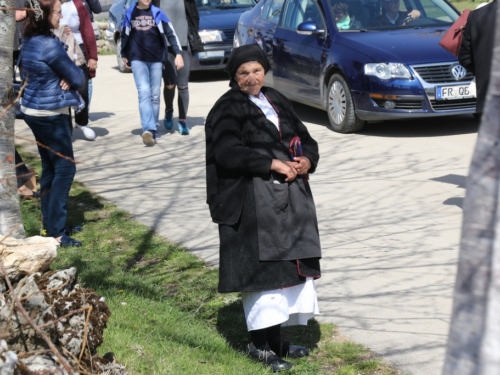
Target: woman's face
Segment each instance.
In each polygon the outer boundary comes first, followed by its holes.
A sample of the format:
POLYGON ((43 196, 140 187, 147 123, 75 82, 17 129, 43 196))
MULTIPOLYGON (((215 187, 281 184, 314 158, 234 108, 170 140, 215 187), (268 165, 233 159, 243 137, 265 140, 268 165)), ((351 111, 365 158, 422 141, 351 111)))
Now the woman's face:
POLYGON ((58 30, 59 28, 59 24, 60 20, 62 17, 61 8, 61 4, 59 0, 56 0, 51 11, 50 20, 51 25, 54 30, 58 30))
POLYGON ((235 77, 237 83, 241 90, 246 93, 250 95, 258 96, 259 93, 264 83, 265 75, 265 71, 263 66, 258 62, 254 61, 250 61, 240 65, 236 72, 235 77))

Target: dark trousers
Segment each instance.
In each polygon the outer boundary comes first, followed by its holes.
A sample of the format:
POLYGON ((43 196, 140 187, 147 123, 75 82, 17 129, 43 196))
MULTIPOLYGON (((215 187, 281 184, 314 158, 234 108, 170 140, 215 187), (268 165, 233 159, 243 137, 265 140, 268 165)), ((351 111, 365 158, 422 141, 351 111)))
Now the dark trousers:
POLYGON ((16 148, 15 153, 16 174, 17 182, 17 188, 19 188, 25 184, 31 177, 31 173, 28 169, 26 165, 24 163, 16 148))
POLYGON ((179 119, 186 119, 189 105, 189 91, 188 86, 192 55, 190 49, 186 50, 182 50, 182 55, 184 62, 184 67, 177 71, 174 61, 175 59, 174 55, 169 53, 169 63, 166 63, 163 71, 164 91, 163 91, 166 110, 173 110, 173 103, 175 95, 175 87, 170 89, 166 86, 173 85, 177 85, 178 93, 178 103, 179 119))
MULTIPOLYGON (((66 224, 67 214, 67 201, 76 170, 75 163, 62 157, 39 145, 38 148, 40 154, 42 165, 42 173, 40 182, 41 192, 42 221, 49 237, 58 237, 62 235, 66 224)), ((67 120, 67 115, 60 114, 55 116, 39 117, 25 115, 24 119, 32 131, 37 141, 43 145, 67 157, 74 158, 70 130, 67 120)))
POLYGON ((79 88, 78 91, 82 97, 85 103, 85 107, 79 113, 75 113, 75 120, 76 124, 81 125, 87 125, 89 116, 88 107, 89 101, 88 86, 88 82, 90 78, 90 74, 87 65, 83 63, 80 67, 83 72, 85 77, 85 81, 84 85, 79 88))

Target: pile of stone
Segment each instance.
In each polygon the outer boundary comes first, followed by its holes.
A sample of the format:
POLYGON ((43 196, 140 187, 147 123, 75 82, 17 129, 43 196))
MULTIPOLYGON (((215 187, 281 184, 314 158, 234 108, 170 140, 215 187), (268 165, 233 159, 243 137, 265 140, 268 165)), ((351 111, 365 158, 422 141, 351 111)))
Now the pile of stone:
POLYGON ((103 343, 103 334, 107 322, 111 314, 103 298, 99 296, 91 289, 84 289, 78 284, 76 267, 58 271, 46 271, 57 254, 58 244, 54 239, 35 236, 26 240, 4 239, 0 245, 0 255, 8 277, 0 269, 0 375, 10 375, 38 373, 53 374, 92 374, 127 375, 125 367, 117 362, 111 352, 101 357, 97 355, 97 348, 103 343))
POLYGON ((106 30, 109 26, 108 22, 101 22, 97 21, 93 23, 95 29, 96 37, 96 41, 98 53, 99 54, 109 51, 112 51, 112 48, 109 43, 107 39, 105 34, 106 30), (97 32, 99 35, 99 37, 97 37, 97 32))

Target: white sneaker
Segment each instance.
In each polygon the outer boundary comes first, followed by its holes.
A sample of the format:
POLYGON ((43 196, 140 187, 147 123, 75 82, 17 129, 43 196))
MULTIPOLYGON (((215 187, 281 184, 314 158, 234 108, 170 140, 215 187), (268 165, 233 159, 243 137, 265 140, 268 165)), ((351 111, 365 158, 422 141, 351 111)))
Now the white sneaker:
POLYGON ((150 146, 154 145, 155 141, 154 140, 153 134, 149 131, 145 131, 142 135, 142 138, 145 145, 150 146))
POLYGON ((96 137, 96 135, 94 131, 87 125, 81 126, 83 125, 76 124, 76 127, 82 130, 83 133, 86 138, 90 140, 94 140, 96 137))

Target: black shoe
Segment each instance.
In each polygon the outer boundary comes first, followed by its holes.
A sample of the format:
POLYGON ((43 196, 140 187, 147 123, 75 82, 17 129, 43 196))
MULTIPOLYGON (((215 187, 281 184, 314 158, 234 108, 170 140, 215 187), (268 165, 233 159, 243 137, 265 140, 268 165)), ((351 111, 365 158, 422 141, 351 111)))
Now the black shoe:
POLYGON ((81 242, 70 237, 65 234, 64 233, 61 237, 61 239, 60 243, 61 247, 77 247, 82 246, 82 242, 81 242))
POLYGON ((267 345, 261 349, 256 348, 253 343, 248 345, 248 353, 250 357, 257 360, 262 363, 271 367, 273 372, 278 372, 288 370, 292 368, 292 364, 283 360, 274 353, 267 345))
POLYGON ((281 357, 286 357, 294 359, 303 357, 309 355, 309 351, 306 347, 291 344, 285 340, 281 339, 274 342, 269 343, 270 348, 281 357))
POLYGON ((70 234, 78 233, 83 231, 83 228, 80 226, 73 226, 75 227, 69 226, 65 226, 64 229, 64 233, 68 236, 72 235, 70 234))

